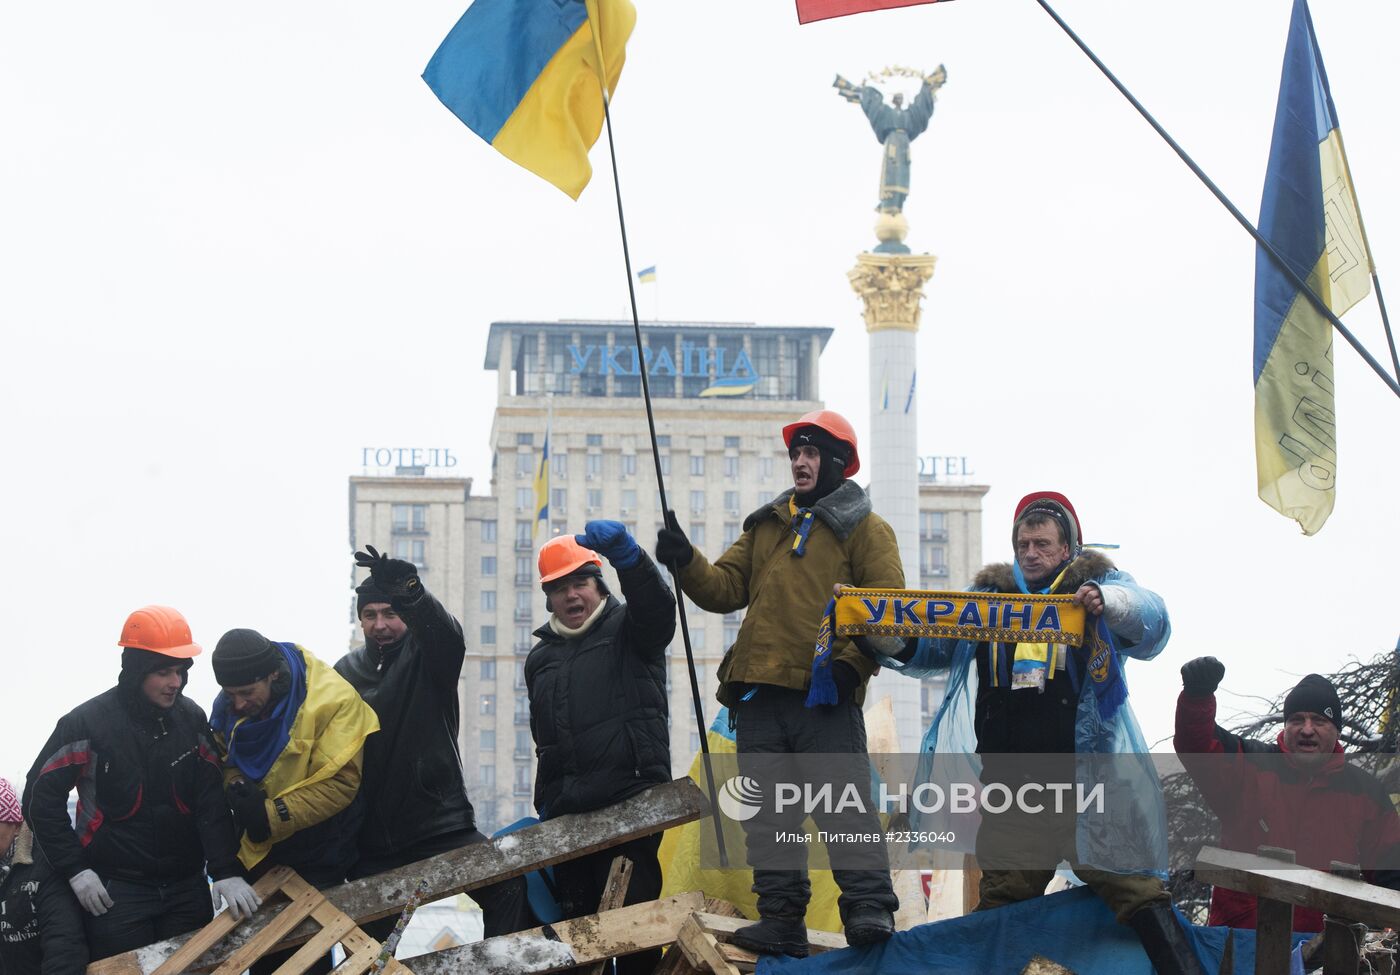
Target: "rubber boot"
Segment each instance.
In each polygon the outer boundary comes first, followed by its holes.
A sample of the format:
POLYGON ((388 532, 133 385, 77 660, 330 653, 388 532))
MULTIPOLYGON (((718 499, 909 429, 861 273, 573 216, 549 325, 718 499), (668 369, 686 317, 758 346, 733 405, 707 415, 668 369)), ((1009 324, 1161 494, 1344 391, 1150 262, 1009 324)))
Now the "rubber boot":
POLYGON ((1196 955, 1190 939, 1180 923, 1169 901, 1154 901, 1135 912, 1127 922, 1137 935, 1158 975, 1207 975, 1196 955))
POLYGON ((742 948, 761 954, 781 954, 799 958, 808 958, 809 948, 804 916, 791 917, 763 917, 757 922, 738 929, 731 935, 730 942, 742 948))
POLYGON ((844 924, 845 936, 848 944, 854 946, 874 944, 888 940, 896 930, 892 912, 877 904, 864 903, 851 906, 844 924))

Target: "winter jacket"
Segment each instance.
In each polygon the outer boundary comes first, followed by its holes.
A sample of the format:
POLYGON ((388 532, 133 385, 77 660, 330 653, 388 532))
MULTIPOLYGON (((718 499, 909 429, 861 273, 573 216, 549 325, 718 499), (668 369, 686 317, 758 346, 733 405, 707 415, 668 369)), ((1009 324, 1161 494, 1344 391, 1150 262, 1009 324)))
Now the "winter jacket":
MULTIPOLYGON (((740 538, 712 565, 697 548, 680 577, 681 588, 701 609, 722 614, 749 607, 734 644, 726 653, 718 670, 719 700, 727 706, 735 704, 735 685, 764 684, 804 690, 810 683, 815 638, 834 584, 843 583, 866 588, 903 589, 904 583, 902 564, 895 536, 887 522, 873 512, 866 492, 849 479, 813 506, 815 518, 802 556, 794 555, 790 489, 747 517, 740 538)), ((875 667, 845 636, 836 638, 832 658, 850 664, 863 679, 852 700, 858 706, 864 699, 864 683, 875 667)))
POLYGON ((216 881, 240 874, 233 819, 223 793, 220 762, 212 746, 204 711, 181 694, 170 709, 159 709, 142 696, 137 681, 124 672, 117 686, 87 701, 60 719, 29 773, 22 804, 26 818, 55 871, 66 880, 89 868, 105 879, 116 878, 136 883, 162 885, 209 873, 216 881), (77 786, 76 829, 67 812, 67 796, 77 786))
MULTIPOLYGON (((986 642, 940 638, 919 640, 915 655, 906 663, 882 655, 880 663, 917 678, 945 674, 948 680, 944 698, 922 742, 921 780, 932 777, 932 756, 1013 751, 1044 752, 1047 745, 1037 742, 1036 732, 1054 740, 1055 748, 1083 756, 1121 756, 1095 764, 1080 762, 1079 775, 1113 774, 1113 792, 1131 798, 1128 803, 1108 802, 1110 813, 1105 819, 1082 815, 1076 821, 1076 845, 1080 863, 1116 868, 1127 862, 1160 871, 1166 867, 1166 829, 1159 782, 1128 700, 1107 718, 1101 715, 1091 682, 1083 679, 1083 663, 1076 665, 1077 693, 1066 687, 1066 673, 1048 680, 1044 695, 1034 690, 982 689, 980 675, 985 675, 990 649, 986 642), (1072 724, 1061 729, 1060 696, 1066 693, 1072 724), (1024 707, 1033 713, 1029 720, 1017 711, 1024 707)), ((1065 571, 1056 593, 1072 593, 1087 582, 1097 584, 1108 601, 1110 588, 1119 590, 1112 600, 1125 608, 1107 620, 1127 684, 1126 657, 1149 660, 1161 653, 1171 634, 1165 603, 1096 550, 1081 552, 1065 571)), ((1019 592, 1010 563, 986 566, 975 577, 971 592, 1019 592)), ((932 823, 915 828, 937 829, 932 823)))
MULTIPOLYGON (((1400 891, 1400 818, 1383 784, 1367 771, 1348 763, 1340 743, 1323 767, 1311 772, 1297 765, 1284 747, 1282 731, 1274 744, 1240 738, 1215 725, 1216 703, 1214 695, 1195 697, 1182 692, 1177 703, 1174 745, 1190 775, 1221 824, 1220 844, 1224 848, 1253 853, 1262 845, 1294 850, 1297 864, 1326 871, 1334 861, 1362 865, 1368 882, 1400 891)), ((1208 924, 1254 929, 1257 903, 1251 895, 1216 886, 1212 893, 1208 924)), ((1323 914, 1300 906, 1293 911, 1293 930, 1312 933, 1323 929, 1323 914)))
MULTIPOLYGON (((259 784, 266 793, 265 808, 271 837, 259 843, 242 834, 239 856, 244 866, 251 869, 265 859, 271 864, 286 865, 307 876, 344 875, 356 858, 356 836, 363 820, 363 803, 356 801, 360 791, 362 753, 366 739, 378 729, 378 721, 372 709, 335 670, 299 646, 283 644, 284 652, 299 655, 305 669, 305 694, 292 719, 286 744, 259 784)), ((229 762, 227 744, 217 730, 213 737, 225 762, 225 784, 245 778, 242 770, 229 762)), ((233 737, 236 742, 241 724, 234 726, 233 737)), ((220 711, 216 700, 216 724, 220 711)))
POLYGON ((529 691, 531 727, 538 760, 534 803, 542 819, 601 808, 671 779, 665 651, 675 632, 675 598, 650 559, 643 552, 637 566, 617 571, 625 603, 607 595, 604 609, 585 633, 565 639, 547 624, 534 631, 538 641, 525 661, 525 677, 529 691))
POLYGON ((55 874, 42 852, 35 844, 32 832, 25 825, 14 840, 12 860, 8 872, 0 867, 0 975, 81 975, 89 961, 80 907, 66 881, 55 874))
POLYGON ((474 810, 466 794, 457 739, 460 720, 458 682, 466 648, 461 626, 433 596, 424 591, 413 604, 394 604, 408 628, 404 638, 386 647, 363 646, 336 661, 335 668, 376 712, 381 730, 365 741, 361 790, 365 805, 365 818, 359 834, 360 856, 382 858, 432 836, 475 828, 474 810))

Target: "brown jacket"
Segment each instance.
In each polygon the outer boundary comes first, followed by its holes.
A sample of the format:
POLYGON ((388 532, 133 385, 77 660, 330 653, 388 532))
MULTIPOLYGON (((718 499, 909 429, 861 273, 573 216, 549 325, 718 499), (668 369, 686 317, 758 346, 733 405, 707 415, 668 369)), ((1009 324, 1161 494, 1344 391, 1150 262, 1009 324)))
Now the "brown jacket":
MULTIPOLYGON (((867 588, 904 588, 903 570, 895 536, 887 522, 873 512, 865 491, 847 480, 814 506, 815 520, 802 557, 793 556, 789 490, 747 517, 741 537, 712 565, 698 549, 681 574, 681 588, 701 609, 722 614, 749 607, 734 645, 728 649, 718 671, 720 702, 733 705, 733 684, 767 684, 796 689, 808 688, 817 631, 835 582, 867 588)), ((865 680, 876 667, 845 638, 836 639, 833 659, 848 662, 865 680)), ((855 693, 854 704, 863 703, 864 684, 855 693)))

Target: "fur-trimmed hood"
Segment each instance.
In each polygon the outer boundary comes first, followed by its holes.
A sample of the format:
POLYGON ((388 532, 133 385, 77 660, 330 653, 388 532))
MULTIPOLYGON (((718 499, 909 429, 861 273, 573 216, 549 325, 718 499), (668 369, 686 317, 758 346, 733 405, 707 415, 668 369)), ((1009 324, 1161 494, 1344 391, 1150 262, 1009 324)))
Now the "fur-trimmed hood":
MULTIPOLYGON (((1113 562, 1098 550, 1085 550, 1070 563, 1056 591, 1060 593, 1072 593, 1085 583, 1099 579, 1116 568, 1113 562)), ((995 563, 983 567, 974 578, 972 589, 976 591, 1011 593, 1019 591, 1015 579, 1012 563, 995 563)))
MULTIPOLYGON (((837 488, 817 502, 812 509, 815 516, 828 525, 840 541, 844 542, 866 516, 871 513, 872 507, 867 494, 858 484, 845 479, 837 488)), ((796 489, 790 488, 771 501, 748 515, 743 522, 743 530, 747 531, 770 514, 786 523, 789 519, 789 503, 796 489)))

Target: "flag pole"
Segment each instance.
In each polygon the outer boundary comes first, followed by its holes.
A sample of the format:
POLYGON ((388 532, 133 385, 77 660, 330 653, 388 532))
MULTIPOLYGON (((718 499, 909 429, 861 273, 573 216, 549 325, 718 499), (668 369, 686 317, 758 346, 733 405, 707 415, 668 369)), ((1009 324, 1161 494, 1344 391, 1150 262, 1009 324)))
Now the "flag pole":
MULTIPOLYGON (((596 20, 592 28, 599 59, 599 78, 624 261, 640 376, 651 447, 664 523, 668 525, 675 522, 675 516, 668 503, 660 460, 653 407, 649 389, 648 368, 643 346, 622 201, 603 60, 596 20)), ((702 703, 678 568, 674 562, 667 566, 672 578, 692 694, 694 712, 699 738, 720 863, 722 868, 730 867, 721 823, 702 703)), ((589 17, 594 18, 590 4, 589 17)))
POLYGON ((1046 0, 1035 0, 1042 8, 1143 117, 1267 254, 1291 282, 1333 326, 1373 370, 1396 396, 1400 399, 1400 382, 1390 376, 1378 362, 1343 324, 1327 305, 1306 283, 1242 213, 1085 43, 1052 8, 1046 0))

